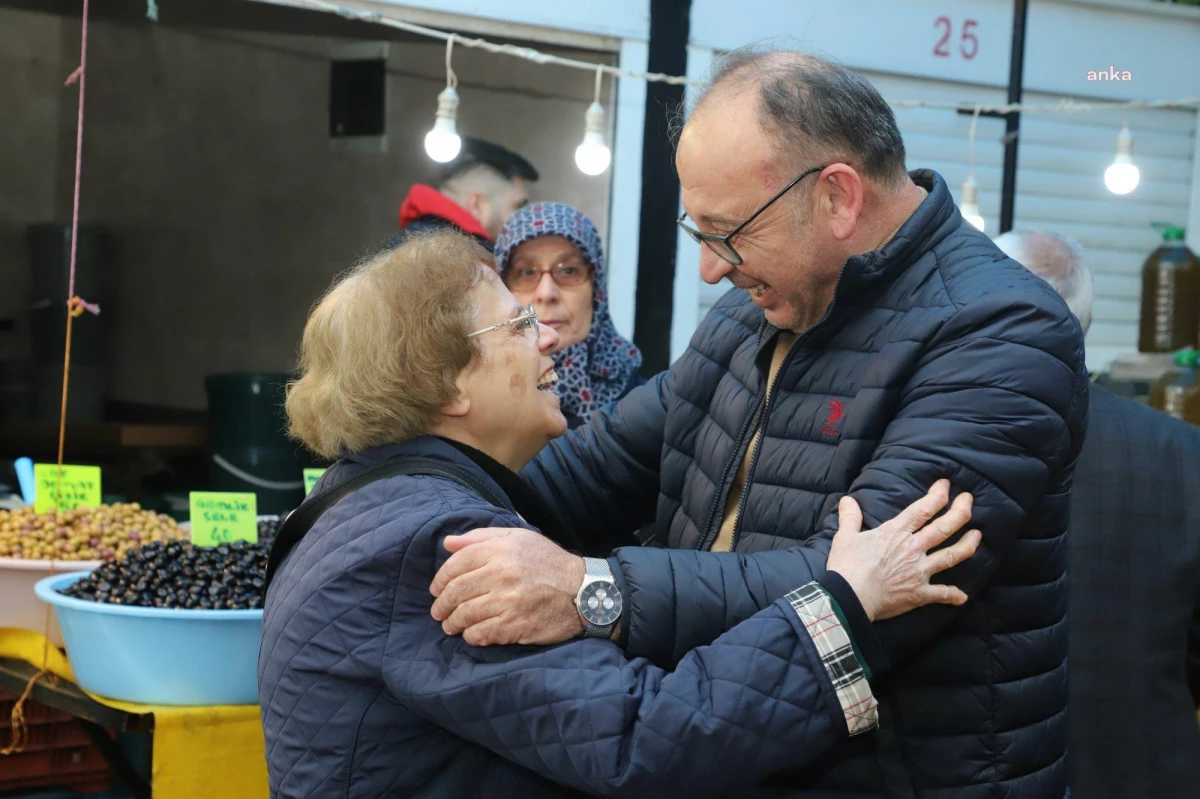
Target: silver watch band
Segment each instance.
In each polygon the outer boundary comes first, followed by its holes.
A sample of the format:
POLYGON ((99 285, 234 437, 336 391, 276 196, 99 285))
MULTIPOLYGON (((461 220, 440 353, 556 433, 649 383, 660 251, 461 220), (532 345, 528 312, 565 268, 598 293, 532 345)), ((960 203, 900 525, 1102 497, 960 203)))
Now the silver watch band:
POLYGON ((613 573, 606 559, 584 557, 585 573, 586 577, 598 578, 613 581, 613 573))
MULTIPOLYGON (((585 584, 593 579, 599 579, 615 583, 612 571, 606 559, 584 557, 585 573, 585 584)), ((615 623, 607 625, 597 625, 589 623, 585 618, 583 637, 605 639, 610 638, 615 627, 615 623)))

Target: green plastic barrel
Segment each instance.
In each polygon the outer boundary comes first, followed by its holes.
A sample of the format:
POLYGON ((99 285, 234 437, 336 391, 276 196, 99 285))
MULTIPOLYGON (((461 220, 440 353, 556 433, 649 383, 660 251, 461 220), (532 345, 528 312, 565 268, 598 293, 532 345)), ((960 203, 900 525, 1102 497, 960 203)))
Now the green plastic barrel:
POLYGON ((282 373, 253 372, 209 375, 206 379, 210 429, 210 459, 209 470, 211 490, 256 493, 259 515, 286 513, 299 505, 304 497, 303 469, 316 465, 305 449, 286 435, 285 390, 289 375, 282 373))

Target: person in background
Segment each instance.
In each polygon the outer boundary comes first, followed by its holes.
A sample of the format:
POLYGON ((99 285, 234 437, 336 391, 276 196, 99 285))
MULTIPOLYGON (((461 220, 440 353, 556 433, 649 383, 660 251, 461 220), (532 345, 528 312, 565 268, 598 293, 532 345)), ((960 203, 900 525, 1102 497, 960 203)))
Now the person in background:
MULTIPOLYGON (((1188 682, 1195 682, 1200 655, 1200 430, 1093 384, 1087 434, 1075 474, 1069 526, 1069 745, 1072 795, 1085 799, 1143 797, 1195 797, 1200 789, 1200 727, 1188 682)), ((1093 297, 1092 276, 1080 246, 1066 236, 1045 232, 1003 233, 994 243, 1060 292, 1086 332, 1091 322, 1093 297)))
POLYGON ((595 411, 625 396, 629 391, 645 382, 637 373, 642 361, 640 350, 617 332, 609 314, 605 260, 601 236, 592 221, 581 212, 565 204, 544 202, 526 206, 515 213, 502 228, 496 244, 496 262, 505 284, 522 305, 533 305, 541 323, 556 330, 560 343, 551 354, 559 380, 558 391, 562 411, 572 429, 589 420, 595 411))
POLYGON ((471 235, 490 250, 503 224, 519 209, 528 203, 528 184, 539 180, 539 174, 530 162, 518 154, 499 145, 478 139, 463 138, 460 154, 443 167, 438 188, 422 184, 413 185, 401 205, 399 213, 400 232, 387 241, 384 248, 391 249, 399 245, 412 233, 437 228, 453 228, 471 235))

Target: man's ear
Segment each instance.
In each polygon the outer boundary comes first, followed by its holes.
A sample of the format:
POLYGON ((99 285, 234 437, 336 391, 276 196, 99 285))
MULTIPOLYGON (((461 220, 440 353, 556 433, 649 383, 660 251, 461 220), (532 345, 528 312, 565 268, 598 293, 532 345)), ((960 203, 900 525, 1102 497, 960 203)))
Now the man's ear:
POLYGON ((467 210, 482 224, 490 207, 490 203, 485 194, 479 191, 472 191, 467 196, 464 202, 463 207, 467 210))
POLYGON ((844 164, 835 164, 827 167, 820 177, 822 205, 831 231, 836 239, 843 240, 850 238, 854 234, 864 203, 864 189, 861 178, 853 168, 844 164))

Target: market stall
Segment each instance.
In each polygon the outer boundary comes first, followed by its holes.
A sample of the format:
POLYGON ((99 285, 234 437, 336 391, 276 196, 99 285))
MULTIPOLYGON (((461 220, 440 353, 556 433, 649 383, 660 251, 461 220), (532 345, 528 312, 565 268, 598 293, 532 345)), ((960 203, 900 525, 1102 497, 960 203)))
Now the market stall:
POLYGON ((255 517, 250 497, 197 492, 195 521, 178 524, 168 516, 125 505, 38 512, 33 508, 0 512, 0 660, 0 750, 5 758, 0 790, 34 787, 52 771, 59 783, 78 788, 101 787, 97 780, 109 768, 132 797, 267 796, 266 777, 258 706, 256 670, 266 556, 280 522, 277 516, 255 517), (113 736, 139 734, 148 739, 149 767, 138 768, 113 736))

